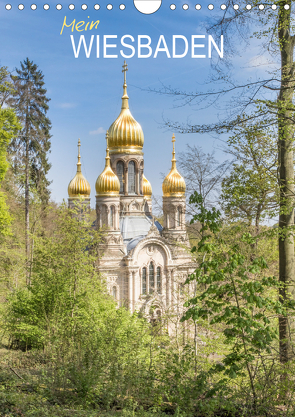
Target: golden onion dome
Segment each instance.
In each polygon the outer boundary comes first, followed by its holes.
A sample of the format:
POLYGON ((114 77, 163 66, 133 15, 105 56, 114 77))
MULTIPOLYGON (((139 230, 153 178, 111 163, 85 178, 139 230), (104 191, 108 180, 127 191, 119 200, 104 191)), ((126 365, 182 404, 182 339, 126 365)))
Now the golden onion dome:
POLYGON ((106 136, 107 143, 105 168, 104 169, 97 179, 95 184, 96 192, 98 196, 115 196, 119 195, 120 187, 120 182, 117 176, 113 171, 110 165, 110 161, 108 143, 108 130, 106 136))
POLYGON ((186 188, 186 185, 184 180, 177 170, 176 166, 175 151, 175 137, 173 133, 172 139, 173 145, 172 162, 172 166, 171 170, 164 180, 162 185, 163 195, 166 197, 180 197, 184 196, 186 188))
POLYGON ((90 185, 83 175, 81 171, 81 163, 80 148, 81 144, 79 138, 78 143, 78 155, 77 172, 75 176, 71 181, 68 186, 68 194, 70 198, 73 198, 81 196, 81 197, 88 198, 90 195, 91 189, 90 185))
POLYGON ((123 153, 142 154, 142 149, 144 142, 144 137, 143 132, 141 126, 133 117, 129 109, 126 78, 127 65, 125 60, 122 72, 124 72, 124 78, 122 104, 121 111, 117 119, 113 122, 108 131, 109 133, 109 146, 111 154, 119 153, 123 153))
POLYGON ((143 195, 146 197, 151 197, 152 193, 152 188, 150 183, 143 174, 143 195))

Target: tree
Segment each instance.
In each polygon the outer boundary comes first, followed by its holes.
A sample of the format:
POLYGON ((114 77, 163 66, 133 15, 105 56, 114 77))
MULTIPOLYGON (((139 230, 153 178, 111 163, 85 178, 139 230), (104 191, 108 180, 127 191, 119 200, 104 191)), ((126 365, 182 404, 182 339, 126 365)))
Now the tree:
POLYGON ((193 146, 187 144, 187 148, 185 152, 179 153, 178 160, 178 165, 180 170, 186 181, 186 190, 188 195, 190 195, 196 191, 201 195, 202 195, 204 207, 210 206, 213 202, 212 200, 217 200, 220 189, 222 178, 229 166, 228 160, 220 164, 214 156, 214 150, 210 153, 205 154, 201 147, 193 146))
MULTIPOLYGON (((7 148, 9 144, 17 134, 21 127, 13 109, 7 107, 3 108, 6 101, 13 91, 13 86, 8 80, 8 72, 6 67, 0 67, 0 183, 2 183, 8 168, 9 164, 7 160, 7 148)), ((0 194, 0 235, 6 235, 9 231, 8 227, 12 221, 5 200, 5 196, 2 191, 0 194)))
POLYGON ((0 67, 0 107, 2 108, 3 106, 15 91, 13 85, 10 80, 10 75, 8 70, 7 67, 0 67))
POLYGON ((25 346, 30 347, 47 346, 54 334, 66 332, 70 338, 74 335, 79 325, 83 325, 79 320, 85 315, 89 308, 92 309, 94 300, 90 298, 96 291, 96 295, 103 291, 100 278, 95 265, 97 254, 97 245, 101 239, 99 233, 91 230, 91 223, 86 212, 81 220, 79 207, 69 211, 64 205, 57 209, 57 217, 55 221, 54 231, 47 236, 35 237, 34 255, 30 269, 31 273, 28 285, 12 293, 8 307, 7 328, 11 336, 12 343, 19 343, 20 347, 25 346))
POLYGON ((225 235, 221 233, 222 226, 221 213, 214 208, 210 211, 205 209, 202 203, 202 197, 196 193, 190 197, 191 202, 196 204, 199 213, 193 217, 192 222, 198 221, 203 225, 204 233, 197 246, 191 250, 200 254, 202 259, 194 273, 185 282, 197 281, 198 294, 184 304, 188 308, 181 321, 190 319, 197 320, 207 320, 212 328, 218 324, 222 324, 222 330, 225 340, 226 349, 222 358, 222 363, 213 363, 205 378, 217 373, 223 376, 211 391, 211 395, 227 386, 227 378, 231 379, 247 374, 251 392, 252 407, 255 414, 259 414, 270 406, 263 396, 256 394, 261 388, 261 381, 256 382, 259 373, 263 370, 265 387, 270 383, 268 376, 272 366, 272 357, 277 337, 276 327, 274 317, 287 315, 288 310, 294 314, 295 306, 295 301, 282 303, 278 298, 273 296, 273 291, 277 292, 281 286, 278 280, 272 276, 266 277, 264 271, 268 268, 264 257, 260 256, 252 258, 247 256, 248 248, 255 244, 256 237, 252 237, 250 233, 243 233, 235 243, 229 242, 225 235))
MULTIPOLYGON (((20 128, 20 126, 16 116, 13 110, 9 108, 4 109, 0 108, 0 184, 3 180, 6 172, 8 168, 7 155, 7 149, 8 145, 12 138, 16 135, 20 128)), ((9 231, 8 227, 11 222, 11 217, 9 213, 8 208, 5 201, 6 200, 5 196, 2 191, 0 194, 0 235, 6 235, 9 231)))
POLYGON ((20 133, 11 143, 10 150, 12 154, 12 159, 14 171, 18 174, 25 191, 25 219, 26 241, 26 249, 27 259, 29 259, 30 246, 29 243, 29 234, 30 230, 29 225, 30 189, 35 188, 44 206, 48 203, 50 192, 48 188, 50 183, 46 177, 50 166, 47 158, 47 154, 50 150, 50 135, 51 123, 47 116, 49 98, 46 95, 47 91, 44 87, 44 76, 35 64, 27 58, 21 63, 21 69, 16 69, 17 75, 12 77, 14 84, 15 93, 14 94, 13 105, 22 124, 22 129, 20 133))
POLYGON ((230 174, 225 177, 222 182, 221 205, 228 217, 232 219, 246 219, 249 226, 255 225, 255 235, 259 234, 261 220, 267 216, 270 218, 277 216, 278 210, 279 195, 277 176, 277 153, 276 142, 273 132, 267 132, 258 126, 249 123, 235 129, 234 134, 228 141, 228 147, 225 151, 235 157, 236 161, 230 174))
MULTIPOLYGON (((269 77, 261 78, 256 81, 248 80, 244 83, 236 83, 227 67, 225 72, 222 68, 222 62, 218 61, 215 66, 217 75, 210 83, 210 91, 200 91, 189 93, 174 90, 169 87, 163 88, 162 93, 183 97, 185 104, 208 105, 215 105, 223 99, 223 109, 230 109, 221 122, 201 125, 184 125, 178 122, 167 121, 166 126, 184 133, 205 133, 212 132, 223 133, 243 124, 247 121, 257 121, 265 127, 274 126, 277 132, 278 142, 279 217, 278 237, 279 247, 279 279, 282 284, 280 295, 282 302, 289 297, 295 298, 295 270, 294 247, 294 173, 293 158, 294 114, 293 96, 295 85, 295 79, 294 75, 295 67, 293 54, 295 42, 295 37, 293 33, 292 0, 280 0, 274 2, 274 7, 265 7, 262 14, 255 10, 259 4, 258 0, 241 1, 238 10, 234 10, 232 0, 228 0, 224 3, 226 7, 221 16, 215 18, 208 28, 209 32, 224 36, 227 47, 227 56, 235 57, 237 44, 241 49, 241 43, 248 40, 250 34, 261 40, 262 48, 276 58, 280 56, 278 66, 269 77), (274 92, 273 100, 264 98, 263 92, 269 93, 274 92), (246 5, 250 5, 255 11, 250 12, 246 5), (219 84, 217 89, 213 90, 214 82, 219 84)), ((280 317, 279 322, 281 362, 288 362, 291 353, 288 328, 289 324, 287 317, 280 317)))

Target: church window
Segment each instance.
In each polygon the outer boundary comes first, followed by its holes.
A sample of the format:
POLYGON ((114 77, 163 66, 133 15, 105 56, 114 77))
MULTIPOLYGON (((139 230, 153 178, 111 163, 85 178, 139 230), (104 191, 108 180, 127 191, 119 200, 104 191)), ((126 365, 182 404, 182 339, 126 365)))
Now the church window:
POLYGON ((128 193, 133 194, 135 194, 135 163, 134 161, 130 161, 128 165, 128 193))
POLYGON ((159 267, 157 267, 157 291, 160 295, 161 293, 161 268, 159 267))
POLYGON ((123 193, 123 181, 124 167, 124 163, 121 161, 119 161, 116 166, 117 175, 119 179, 120 183, 120 193, 123 193))
POLYGON ((184 283, 180 283, 179 288, 180 296, 184 296, 185 294, 185 290, 184 283))
POLYGON ((181 207, 178 207, 177 209, 177 213, 176 214, 177 216, 176 221, 176 225, 179 226, 180 226, 181 212, 181 207))
POLYGON ((142 186, 143 178, 142 180, 142 175, 143 173, 141 169, 139 172, 139 194, 143 195, 141 194, 143 194, 142 186))
POLYGON ((147 290, 146 286, 147 282, 146 274, 146 270, 145 266, 142 270, 142 294, 146 294, 146 288, 147 290))
POLYGON ((115 299, 117 299, 117 287, 115 286, 113 286, 112 290, 112 294, 115 299))
POLYGON ((114 228, 114 217, 115 211, 113 206, 111 206, 110 211, 110 228, 114 228))
POLYGON ((151 262, 149 266, 149 292, 152 293, 153 293, 154 289, 155 282, 154 275, 154 266, 152 262, 151 262))

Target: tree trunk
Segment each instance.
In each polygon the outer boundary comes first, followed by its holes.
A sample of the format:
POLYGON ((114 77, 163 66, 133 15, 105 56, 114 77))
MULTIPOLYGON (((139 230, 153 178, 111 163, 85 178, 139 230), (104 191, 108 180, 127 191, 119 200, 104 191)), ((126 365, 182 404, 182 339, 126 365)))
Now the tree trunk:
MULTIPOLYGON (((280 298, 283 303, 288 297, 288 293, 294 293, 294 237, 292 227, 294 223, 294 178, 293 155, 293 135, 294 133, 292 103, 294 87, 294 66, 293 59, 294 39, 290 34, 290 22, 291 0, 285 1, 280 3, 278 26, 278 33, 281 52, 281 84, 280 93, 278 99, 278 126, 279 168, 280 204, 279 227, 279 279, 282 285, 280 292, 280 298), (284 8, 285 4, 289 4, 289 11, 284 8)), ((290 343, 288 329, 288 317, 279 317, 279 324, 280 350, 280 359, 282 363, 288 362, 290 355, 290 343)))
POLYGON ((27 285, 31 284, 30 283, 29 265, 28 265, 30 257, 29 231, 29 146, 28 129, 26 125, 25 134, 26 136, 25 141, 26 145, 25 168, 25 241, 26 249, 27 271, 27 285))

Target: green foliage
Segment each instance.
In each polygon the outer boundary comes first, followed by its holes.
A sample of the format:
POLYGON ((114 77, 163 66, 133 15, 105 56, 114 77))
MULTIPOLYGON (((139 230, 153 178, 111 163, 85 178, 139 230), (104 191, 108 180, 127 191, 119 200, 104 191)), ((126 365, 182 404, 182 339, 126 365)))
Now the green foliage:
POLYGON ((262 125, 247 123, 246 122, 241 126, 234 128, 234 134, 228 141, 229 146, 228 152, 234 156, 237 162, 233 165, 233 169, 227 177, 222 181, 221 205, 226 214, 232 219, 246 219, 249 225, 255 224, 257 233, 258 233, 261 221, 265 216, 273 217, 278 214, 278 193, 277 168, 277 147, 275 134, 271 131, 262 125))
POLYGON ((0 108, 2 108, 9 98, 15 91, 13 85, 9 79, 9 75, 10 75, 7 67, 0 67, 0 108))
POLYGON ((49 237, 43 236, 35 237, 35 245, 34 256, 30 268, 30 278, 31 284, 14 292, 11 296, 7 313, 7 330, 11 336, 12 340, 16 340, 26 346, 37 346, 48 342, 57 330, 61 331, 66 321, 66 328, 75 332, 78 320, 85 315, 92 306, 93 299, 89 300, 89 296, 99 294, 102 290, 99 277, 94 264, 95 260, 95 249, 100 237, 96 231, 91 231, 89 222, 86 213, 81 220, 75 211, 71 211, 63 206, 58 210, 58 215, 53 234, 49 237))
POLYGON ((16 290, 8 297, 4 315, 4 328, 10 340, 11 347, 24 349, 42 348, 51 362, 43 378, 47 386, 46 395, 51 396, 58 385, 65 388, 60 394, 61 401, 65 396, 72 401, 78 401, 86 405, 103 403, 106 408, 115 402, 122 406, 133 401, 132 393, 136 392, 144 377, 148 372, 149 351, 148 347, 150 335, 146 321, 133 316, 123 308, 118 308, 114 300, 108 294, 104 283, 96 268, 97 254, 97 245, 101 239, 100 234, 92 228, 88 213, 81 211, 79 205, 72 211, 63 206, 59 208, 55 228, 49 236, 40 236, 34 238, 34 254, 30 270, 30 285, 16 290))
MULTIPOLYGON (((3 109, 0 105, 0 183, 3 181, 9 165, 7 159, 7 148, 10 142, 17 134, 21 127, 19 123, 15 113, 12 109, 8 108, 3 109)), ((4 193, 0 191, 0 235, 4 236, 10 233, 9 227, 11 223, 11 217, 9 213, 8 208, 6 204, 6 198, 4 193)), ((1 83, 1 75, 3 71, 3 68, 0 68, 0 93, 5 92, 7 87, 1 83)))
POLYGON ((277 322, 274 317, 286 316, 289 311, 295 311, 295 302, 290 300, 283 303, 278 297, 279 281, 274 277, 264 277, 264 271, 268 268, 263 256, 252 259, 244 255, 246 248, 255 244, 256 240, 250 233, 244 233, 238 243, 228 245, 226 241, 220 235, 221 226, 220 219, 221 213, 215 210, 209 211, 203 207, 201 196, 196 193, 191 197, 191 202, 195 203, 199 210, 199 214, 195 215, 192 221, 200 221, 203 226, 203 237, 193 250, 202 254, 203 258, 195 272, 188 278, 187 283, 196 280, 200 293, 185 304, 188 309, 182 319, 184 321, 191 318, 195 321, 208 320, 210 326, 217 328, 222 331, 227 349, 220 362, 212 365, 207 375, 222 374, 223 378, 218 383, 212 393, 224 389, 229 378, 244 377, 247 373, 251 389, 254 408, 257 412, 257 394, 255 384, 257 369, 261 364, 262 358, 273 353, 273 349, 277 341, 277 322))

